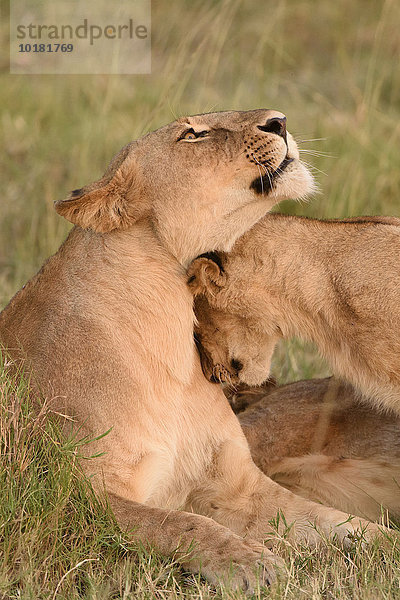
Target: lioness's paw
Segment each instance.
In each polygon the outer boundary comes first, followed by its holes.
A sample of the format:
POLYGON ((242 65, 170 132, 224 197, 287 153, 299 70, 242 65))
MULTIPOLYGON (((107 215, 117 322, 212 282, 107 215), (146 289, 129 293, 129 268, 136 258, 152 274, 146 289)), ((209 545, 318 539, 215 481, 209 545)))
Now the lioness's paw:
POLYGON ((349 548, 358 543, 365 545, 377 538, 382 538, 386 529, 385 527, 372 522, 366 521, 357 517, 353 517, 346 522, 336 526, 333 531, 334 535, 336 535, 338 540, 341 541, 345 548, 349 548))
POLYGON ((305 542, 310 545, 319 545, 325 539, 332 539, 342 544, 346 549, 358 544, 365 545, 378 537, 382 538, 386 529, 385 527, 365 520, 358 517, 353 517, 326 507, 321 507, 321 511, 314 523, 311 518, 308 522, 303 519, 297 521, 294 528, 296 540, 305 542))
POLYGON ((213 585, 218 585, 231 590, 240 590, 252 595, 258 587, 271 585, 277 579, 277 571, 283 569, 285 563, 269 550, 256 541, 244 539, 239 536, 233 534, 217 541, 214 548, 202 551, 199 563, 190 565, 191 570, 199 571, 213 585))

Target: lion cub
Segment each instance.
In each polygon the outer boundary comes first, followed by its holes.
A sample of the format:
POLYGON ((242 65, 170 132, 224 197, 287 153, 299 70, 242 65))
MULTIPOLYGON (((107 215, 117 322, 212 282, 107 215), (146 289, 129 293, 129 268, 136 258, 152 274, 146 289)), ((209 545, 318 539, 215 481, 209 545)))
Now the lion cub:
POLYGON ((391 519, 400 522, 400 417, 384 411, 380 411, 359 401, 359 396, 352 386, 331 377, 329 378, 300 381, 276 388, 271 381, 257 387, 250 387, 240 383, 237 390, 225 385, 224 390, 238 418, 248 442, 253 460, 264 473, 278 483, 298 495, 352 514, 358 514, 375 521, 380 518, 383 506, 391 519))
POLYGON ((295 336, 314 342, 331 365, 335 373, 351 383, 376 405, 400 411, 400 219, 385 217, 366 217, 325 221, 270 213, 237 241, 230 253, 210 253, 199 256, 188 269, 188 284, 196 297, 195 306, 198 322, 195 333, 200 349, 204 374, 211 380, 239 381, 254 385, 260 384, 268 377, 273 350, 279 338, 295 336))

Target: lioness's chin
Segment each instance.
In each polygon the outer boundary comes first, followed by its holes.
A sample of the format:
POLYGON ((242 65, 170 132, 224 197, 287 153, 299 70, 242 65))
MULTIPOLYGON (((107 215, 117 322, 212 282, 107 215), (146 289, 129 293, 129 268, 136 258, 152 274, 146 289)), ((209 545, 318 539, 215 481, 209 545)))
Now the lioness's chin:
POLYGON ((267 198, 275 204, 276 203, 286 199, 303 199, 309 195, 317 189, 313 177, 310 172, 299 159, 287 156, 274 173, 266 173, 253 180, 250 187, 259 196, 263 196, 267 198))
POLYGON ((303 163, 298 160, 294 160, 274 181, 269 194, 271 198, 275 199, 279 201, 287 199, 303 199, 317 190, 313 176, 303 163))

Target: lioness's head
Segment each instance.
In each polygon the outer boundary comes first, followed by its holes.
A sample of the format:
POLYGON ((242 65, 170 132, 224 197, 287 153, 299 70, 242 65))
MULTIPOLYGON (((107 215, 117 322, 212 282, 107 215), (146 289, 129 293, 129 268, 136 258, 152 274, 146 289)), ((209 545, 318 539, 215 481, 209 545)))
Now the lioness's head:
POLYGON ((161 242, 182 264, 186 264, 201 252, 214 249, 229 250, 235 240, 280 200, 305 196, 313 189, 312 177, 300 160, 296 144, 286 129, 286 117, 281 113, 270 110, 211 113, 182 118, 127 145, 114 158, 100 180, 76 190, 65 200, 56 202, 57 212, 81 227, 104 233, 130 228, 141 219, 149 219, 161 242))
POLYGON ((201 360, 202 370, 207 379, 213 382, 228 383, 234 385, 241 383, 252 385, 260 385, 269 377, 272 355, 276 344, 281 335, 273 328, 270 334, 266 335, 264 323, 262 331, 253 310, 247 313, 245 302, 240 308, 227 306, 224 300, 224 288, 228 285, 224 264, 224 254, 212 252, 199 257, 193 261, 188 271, 188 284, 194 296, 194 305, 196 318, 195 329, 195 338, 201 360))

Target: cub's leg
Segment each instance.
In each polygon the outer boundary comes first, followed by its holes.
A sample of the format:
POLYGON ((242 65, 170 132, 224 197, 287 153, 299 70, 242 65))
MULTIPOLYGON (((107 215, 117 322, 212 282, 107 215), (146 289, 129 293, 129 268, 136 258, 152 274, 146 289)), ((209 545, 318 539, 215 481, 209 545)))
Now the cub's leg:
POLYGON ((173 556, 186 569, 192 572, 200 572, 210 583, 227 585, 231 588, 252 592, 257 584, 267 585, 275 581, 275 567, 281 566, 282 561, 259 543, 249 538, 245 539, 207 517, 182 511, 154 508, 122 498, 110 491, 108 497, 112 509, 120 525, 130 530, 133 538, 167 556, 173 556))

